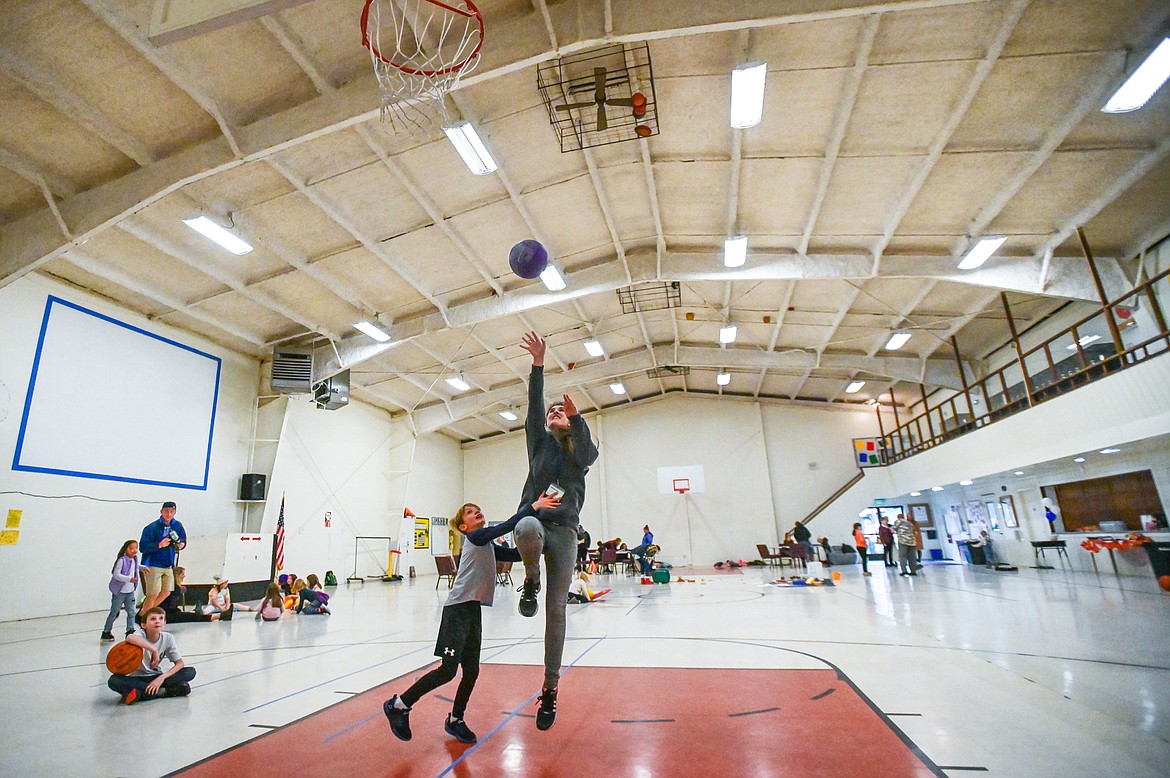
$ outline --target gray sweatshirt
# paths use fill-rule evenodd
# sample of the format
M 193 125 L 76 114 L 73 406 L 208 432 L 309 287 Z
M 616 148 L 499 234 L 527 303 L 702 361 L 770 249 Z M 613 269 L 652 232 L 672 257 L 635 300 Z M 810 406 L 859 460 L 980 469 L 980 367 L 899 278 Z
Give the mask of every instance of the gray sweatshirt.
M 537 513 L 539 520 L 576 529 L 585 497 L 585 476 L 589 468 L 596 460 L 599 453 L 592 441 L 588 426 L 580 414 L 571 415 L 569 438 L 574 446 L 571 454 L 546 427 L 543 368 L 535 365 L 531 369 L 526 427 L 527 446 L 530 468 L 522 494 L 521 506 L 530 505 L 554 482 L 565 491 L 558 508 L 541 510 Z
M 493 605 L 496 586 L 496 561 L 520 562 L 521 558 L 518 550 L 497 545 L 491 541 L 513 531 L 521 518 L 536 515 L 529 503 L 509 520 L 500 524 L 484 527 L 464 535 L 466 540 L 460 557 L 459 568 L 445 607 L 472 601 L 488 606 Z

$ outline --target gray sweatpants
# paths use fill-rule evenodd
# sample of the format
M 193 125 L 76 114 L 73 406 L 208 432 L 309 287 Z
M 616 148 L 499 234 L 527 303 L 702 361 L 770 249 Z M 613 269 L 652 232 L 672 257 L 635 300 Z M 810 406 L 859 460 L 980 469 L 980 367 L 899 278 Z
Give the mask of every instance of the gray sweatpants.
M 567 596 L 575 567 L 577 544 L 575 528 L 543 522 L 535 517 L 529 516 L 520 520 L 514 532 L 515 541 L 524 564 L 526 578 L 535 581 L 541 581 L 539 561 L 544 556 L 548 579 L 544 582 L 546 626 L 545 633 L 545 672 L 544 689 L 555 689 L 558 685 L 565 641 Z

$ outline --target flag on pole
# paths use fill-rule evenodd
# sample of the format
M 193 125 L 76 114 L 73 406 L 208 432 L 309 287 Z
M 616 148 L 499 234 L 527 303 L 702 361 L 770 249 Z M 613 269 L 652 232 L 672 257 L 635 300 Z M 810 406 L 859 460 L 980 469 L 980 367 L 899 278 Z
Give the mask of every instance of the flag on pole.
M 277 571 L 283 570 L 284 558 L 285 526 L 284 512 L 285 508 L 285 502 L 284 495 L 282 495 L 278 518 L 276 533 L 276 540 L 275 563 Z

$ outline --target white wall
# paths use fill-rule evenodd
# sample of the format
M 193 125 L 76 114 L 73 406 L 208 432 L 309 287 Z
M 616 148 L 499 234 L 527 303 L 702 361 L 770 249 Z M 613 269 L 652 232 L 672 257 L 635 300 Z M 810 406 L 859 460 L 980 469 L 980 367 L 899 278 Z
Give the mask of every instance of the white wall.
M 598 461 L 587 477 L 587 499 L 582 518 L 594 541 L 619 536 L 632 545 L 640 540 L 642 525 L 649 524 L 663 550 L 660 558 L 675 564 L 709 565 L 721 559 L 756 559 L 756 543 L 776 543 L 778 519 L 786 529 L 853 477 L 851 438 L 876 434 L 876 418 L 864 412 L 846 412 L 672 395 L 657 401 L 586 416 L 601 453 Z M 465 496 L 481 505 L 490 521 L 506 519 L 516 508 L 527 471 L 527 457 L 522 433 L 465 447 Z M 657 494 L 657 467 L 699 465 L 704 467 L 707 492 L 683 497 Z
M 122 542 L 139 537 L 144 526 L 155 519 L 162 501 L 173 500 L 178 504 L 178 516 L 191 536 L 232 532 L 239 529 L 240 515 L 235 505 L 239 476 L 246 467 L 250 417 L 257 386 L 258 362 L 229 351 L 199 337 L 116 307 L 101 299 L 34 274 L 0 288 L 0 434 L 0 517 L 12 509 L 23 510 L 18 544 L 0 546 L 0 579 L 21 587 L 22 595 L 0 599 L 0 621 L 108 608 L 108 574 Z M 51 294 L 222 358 L 223 364 L 207 490 L 191 490 L 10 470 L 46 298 Z M 158 456 L 165 456 L 166 440 L 157 440 Z M 78 392 L 85 392 L 84 377 L 79 377 Z
M 418 515 L 445 515 L 460 503 L 462 492 L 462 459 L 457 442 L 436 434 L 412 441 L 403 421 L 393 419 L 387 411 L 356 401 L 339 410 L 318 410 L 308 397 L 288 397 L 282 433 L 275 458 L 261 531 L 275 532 L 281 497 L 285 498 L 286 541 L 284 570 L 305 578 L 310 572 L 322 577 L 331 569 L 341 582 L 353 573 L 356 536 L 390 536 L 394 541 L 364 541 L 358 545 L 358 575 L 376 574 L 388 566 L 388 549 L 398 546 L 403 503 Z M 325 512 L 331 512 L 331 527 L 325 527 Z M 410 563 L 404 560 L 400 572 Z

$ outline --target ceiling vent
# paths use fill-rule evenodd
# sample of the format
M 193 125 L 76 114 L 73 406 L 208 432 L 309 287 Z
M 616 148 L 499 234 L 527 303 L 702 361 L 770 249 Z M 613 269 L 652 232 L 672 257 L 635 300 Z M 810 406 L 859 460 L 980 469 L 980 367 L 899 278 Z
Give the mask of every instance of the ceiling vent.
M 653 282 L 641 284 L 617 290 L 619 300 L 624 314 L 676 308 L 681 306 L 681 287 L 679 281 L 671 282 Z
M 314 402 L 318 409 L 327 410 L 335 410 L 346 406 L 349 402 L 350 378 L 350 371 L 346 370 L 325 380 L 314 388 Z
M 308 393 L 312 391 L 313 349 L 303 349 L 279 347 L 273 350 L 271 386 L 274 391 L 287 394 Z

